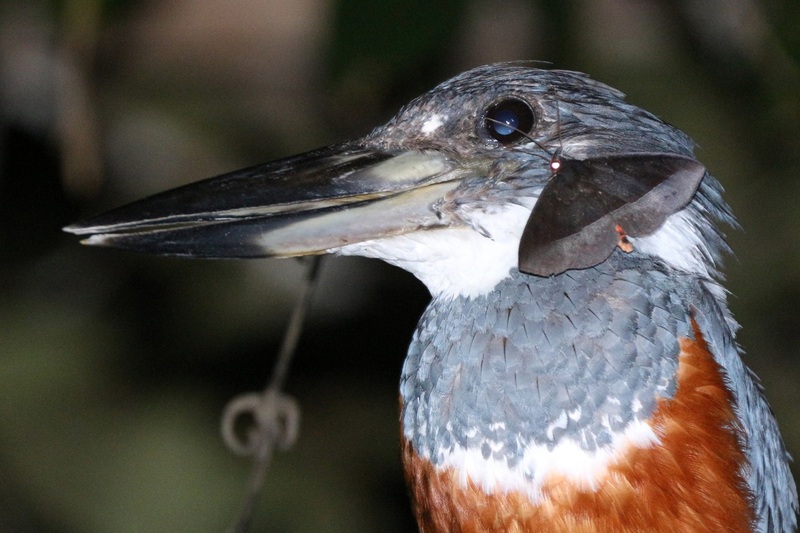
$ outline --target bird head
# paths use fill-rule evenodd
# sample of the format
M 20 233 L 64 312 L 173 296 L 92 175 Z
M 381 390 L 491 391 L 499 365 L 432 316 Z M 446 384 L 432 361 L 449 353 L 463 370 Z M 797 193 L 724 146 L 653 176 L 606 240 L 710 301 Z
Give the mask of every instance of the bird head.
M 547 276 L 600 263 L 615 251 L 620 238 L 632 245 L 633 253 L 654 256 L 673 267 L 709 277 L 726 246 L 714 223 L 718 219 L 732 222 L 719 185 L 693 157 L 690 138 L 651 114 L 624 101 L 622 93 L 576 72 L 536 69 L 519 63 L 479 67 L 453 78 L 407 104 L 395 117 L 363 138 L 216 177 L 152 196 L 64 228 L 85 238 L 84 243 L 159 254 L 195 257 L 282 257 L 326 253 L 377 257 L 414 273 L 437 296 L 476 296 L 487 292 L 516 269 L 532 275 Z

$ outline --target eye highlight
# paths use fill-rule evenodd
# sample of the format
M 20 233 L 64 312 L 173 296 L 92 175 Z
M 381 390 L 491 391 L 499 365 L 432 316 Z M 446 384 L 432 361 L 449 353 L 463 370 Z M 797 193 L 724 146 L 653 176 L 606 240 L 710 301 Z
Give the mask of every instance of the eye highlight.
M 503 145 L 509 145 L 525 137 L 531 133 L 535 124 L 535 115 L 529 104 L 522 100 L 515 98 L 509 98 L 492 104 L 486 111 L 484 115 L 484 126 L 489 135 Z

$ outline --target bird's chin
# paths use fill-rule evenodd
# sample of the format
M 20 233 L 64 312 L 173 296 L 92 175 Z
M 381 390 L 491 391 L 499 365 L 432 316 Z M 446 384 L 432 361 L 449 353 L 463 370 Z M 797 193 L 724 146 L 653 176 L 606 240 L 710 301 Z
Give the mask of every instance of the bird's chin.
M 410 272 L 424 283 L 433 297 L 477 297 L 488 293 L 517 267 L 518 245 L 523 228 L 530 213 L 530 207 L 509 203 L 499 208 L 488 211 L 476 210 L 468 217 L 474 227 L 463 221 L 446 226 L 348 245 L 329 251 L 341 255 L 354 255 L 379 259 Z

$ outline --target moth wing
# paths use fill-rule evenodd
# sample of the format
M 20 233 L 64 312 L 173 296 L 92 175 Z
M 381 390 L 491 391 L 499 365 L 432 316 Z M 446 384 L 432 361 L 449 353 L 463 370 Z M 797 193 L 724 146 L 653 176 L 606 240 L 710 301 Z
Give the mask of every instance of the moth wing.
M 669 154 L 627 154 L 584 160 L 562 160 L 558 173 L 552 177 L 543 190 L 526 224 L 519 246 L 519 270 L 528 273 L 543 276 L 561 273 L 565 270 L 587 268 L 603 262 L 612 252 L 618 242 L 619 236 L 615 226 L 620 225 L 626 234 L 634 237 L 652 234 L 664 223 L 667 217 L 686 206 L 696 191 L 705 173 L 705 168 L 693 158 Z

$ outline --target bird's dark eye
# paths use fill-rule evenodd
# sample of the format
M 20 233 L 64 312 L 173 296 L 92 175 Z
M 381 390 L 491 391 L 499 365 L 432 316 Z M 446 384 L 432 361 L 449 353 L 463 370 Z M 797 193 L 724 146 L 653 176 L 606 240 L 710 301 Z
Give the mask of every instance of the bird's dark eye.
M 535 122 L 535 116 L 533 111 L 527 103 L 519 99 L 509 98 L 493 104 L 486 110 L 484 117 L 484 126 L 489 135 L 502 144 L 509 145 L 529 135 L 533 129 Z

